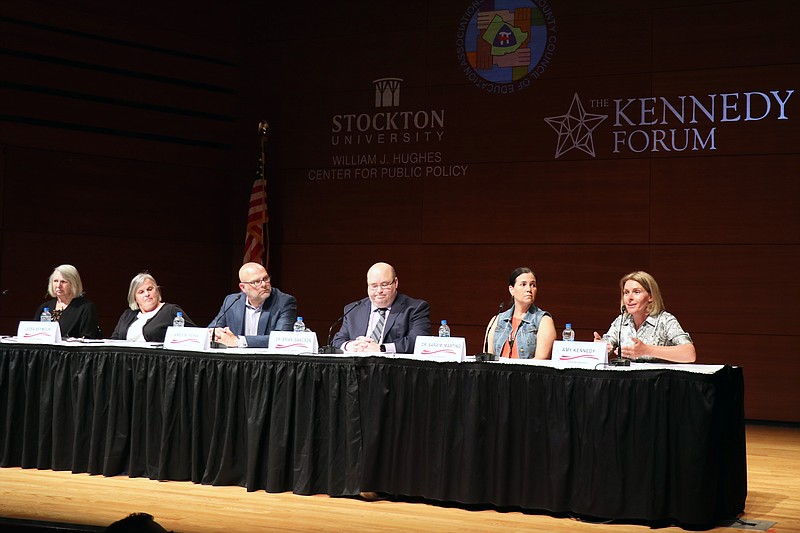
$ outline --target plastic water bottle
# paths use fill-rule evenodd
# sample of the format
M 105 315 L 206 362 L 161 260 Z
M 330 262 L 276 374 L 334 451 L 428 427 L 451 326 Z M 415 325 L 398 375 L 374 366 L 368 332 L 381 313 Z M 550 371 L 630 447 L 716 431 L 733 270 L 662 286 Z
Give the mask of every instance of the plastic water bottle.
M 562 337 L 563 341 L 574 341 L 575 337 L 575 333 L 572 327 L 571 323 L 567 323 L 565 329 L 563 330 Z
M 446 320 L 441 320 L 441 324 L 439 328 L 439 337 L 450 337 L 451 335 L 450 329 L 448 325 Z
M 297 316 L 296 322 L 294 323 L 293 330 L 295 332 L 304 332 L 306 331 L 306 327 L 304 323 L 303 318 L 302 316 Z
M 42 312 L 40 316 L 40 321 L 43 322 L 51 322 L 52 320 L 52 316 L 48 307 L 45 307 Z
M 182 312 L 177 312 L 177 313 L 173 321 L 173 326 L 176 327 L 184 327 L 185 323 L 185 320 Z

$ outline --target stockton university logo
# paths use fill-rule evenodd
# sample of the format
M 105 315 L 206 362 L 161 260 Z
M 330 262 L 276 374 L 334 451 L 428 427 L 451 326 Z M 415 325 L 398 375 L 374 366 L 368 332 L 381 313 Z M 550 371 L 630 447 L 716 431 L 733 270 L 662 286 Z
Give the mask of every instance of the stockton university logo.
M 507 94 L 529 87 L 532 80 L 540 78 L 549 65 L 555 51 L 557 36 L 557 25 L 551 8 L 546 0 L 473 0 L 460 21 L 457 33 L 457 56 L 460 66 L 471 83 L 482 90 L 492 93 Z

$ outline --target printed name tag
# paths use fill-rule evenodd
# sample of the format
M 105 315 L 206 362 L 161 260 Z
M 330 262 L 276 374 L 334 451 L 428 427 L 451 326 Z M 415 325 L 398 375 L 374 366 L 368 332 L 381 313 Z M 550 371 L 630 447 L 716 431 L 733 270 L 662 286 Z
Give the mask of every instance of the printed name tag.
M 415 340 L 414 353 L 414 357 L 442 361 L 455 361 L 459 362 L 464 361 L 466 354 L 465 338 L 455 337 L 419 336 Z
M 210 342 L 209 339 L 210 336 L 208 328 L 196 327 L 180 327 L 168 326 L 164 342 L 164 349 L 201 351 L 208 350 Z
M 579 364 L 595 365 L 599 363 L 607 363 L 607 346 L 605 342 L 565 341 L 555 341 L 553 345 L 552 359 L 558 361 Z
M 60 328 L 58 322 L 21 321 L 18 327 L 17 338 L 18 342 L 46 344 L 52 344 L 61 342 L 61 337 Z
M 318 342 L 316 333 L 312 332 L 302 332 L 272 331 L 270 335 L 268 350 L 272 353 L 294 354 L 299 355 L 303 354 L 308 355 L 318 354 Z

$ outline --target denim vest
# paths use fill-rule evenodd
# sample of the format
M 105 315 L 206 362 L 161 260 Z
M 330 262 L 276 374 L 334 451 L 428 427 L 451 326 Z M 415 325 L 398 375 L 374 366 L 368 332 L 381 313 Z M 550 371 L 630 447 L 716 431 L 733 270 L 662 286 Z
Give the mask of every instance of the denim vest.
M 545 316 L 550 316 L 550 313 L 542 310 L 533 305 L 521 320 L 515 339 L 515 344 L 518 348 L 519 357 L 527 359 L 534 357 L 536 349 L 537 335 L 541 319 Z M 514 306 L 499 315 L 496 324 L 494 335 L 494 353 L 499 356 L 502 352 L 504 345 L 509 339 L 512 329 L 512 319 Z

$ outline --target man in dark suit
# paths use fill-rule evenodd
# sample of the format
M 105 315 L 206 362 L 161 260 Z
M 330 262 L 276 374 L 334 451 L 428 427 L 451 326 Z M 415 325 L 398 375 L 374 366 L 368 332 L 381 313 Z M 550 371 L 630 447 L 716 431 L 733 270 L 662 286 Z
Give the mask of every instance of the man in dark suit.
M 397 291 L 399 283 L 394 267 L 386 263 L 376 263 L 367 272 L 367 285 L 368 297 L 345 306 L 345 314 L 342 325 L 332 341 L 334 346 L 348 352 L 413 353 L 416 337 L 430 335 L 430 307 L 427 301 L 412 298 Z
M 209 326 L 212 330 L 212 338 L 230 347 L 268 347 L 270 331 L 291 331 L 296 320 L 297 303 L 294 297 L 272 286 L 270 277 L 266 269 L 258 263 L 246 263 L 239 270 L 240 292 L 228 295 L 225 299 L 218 314 Z

